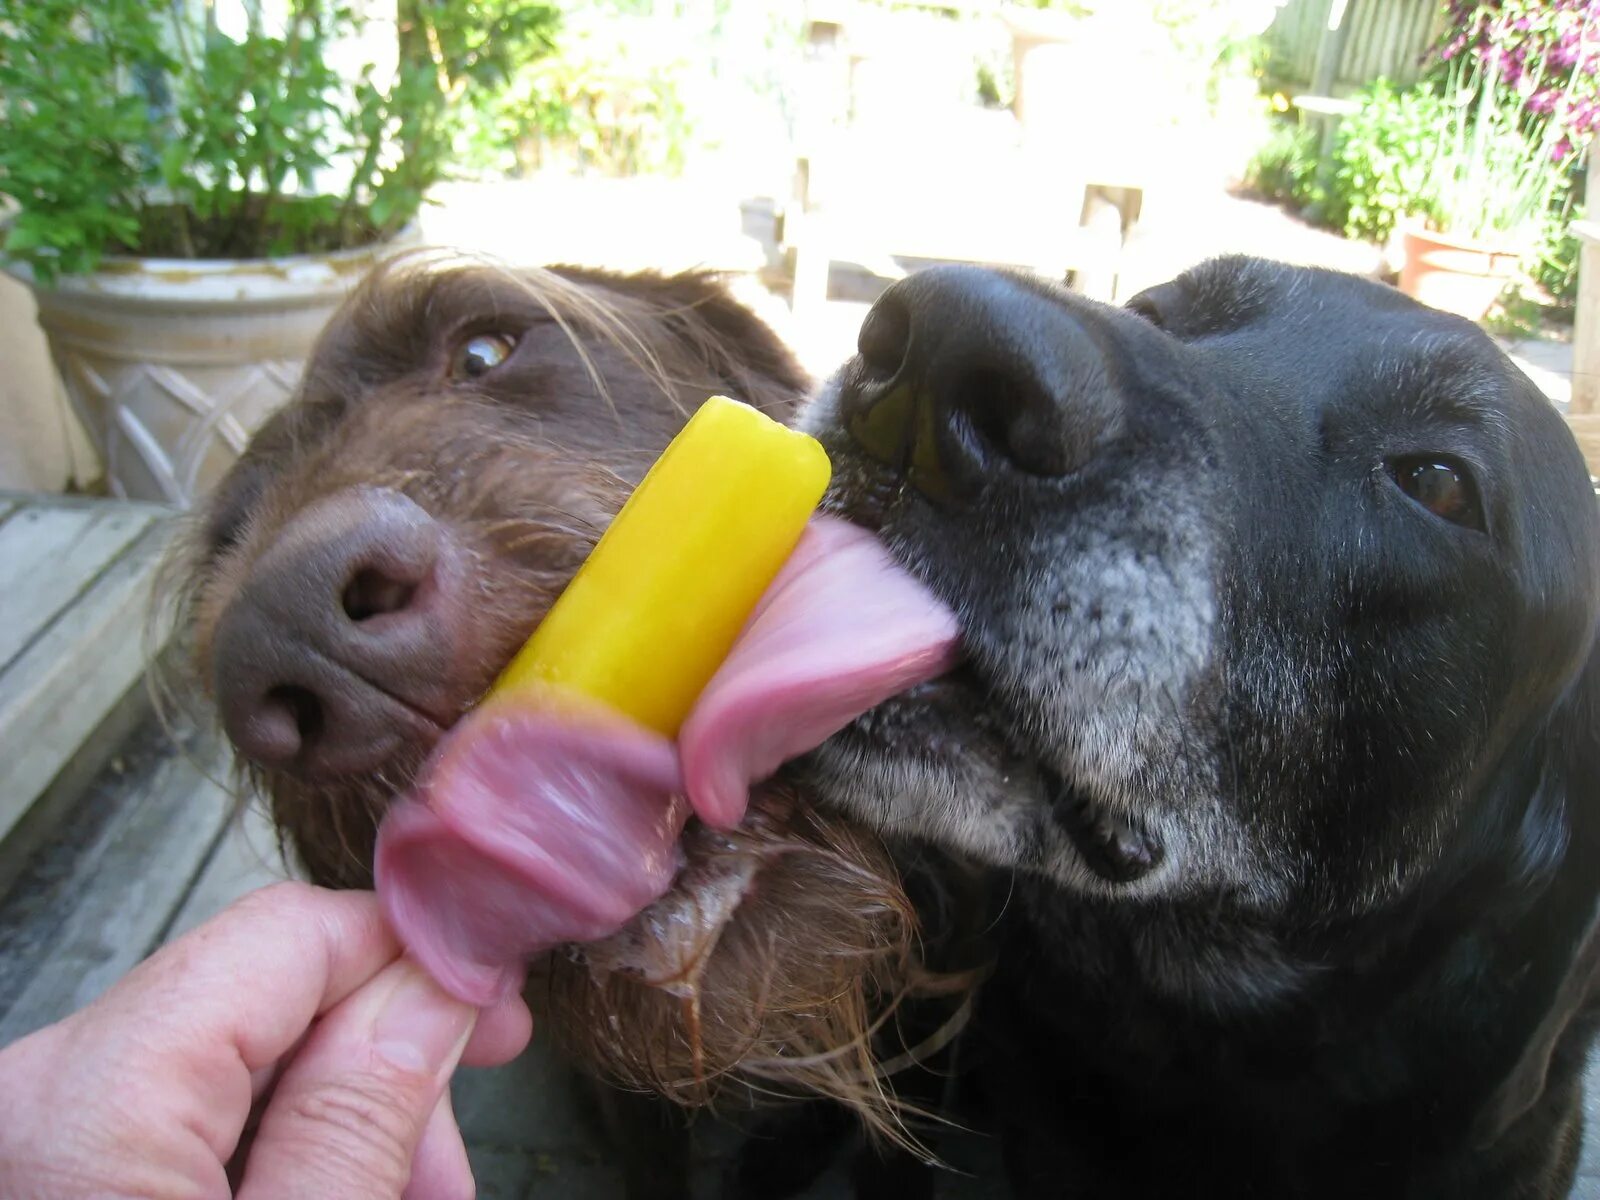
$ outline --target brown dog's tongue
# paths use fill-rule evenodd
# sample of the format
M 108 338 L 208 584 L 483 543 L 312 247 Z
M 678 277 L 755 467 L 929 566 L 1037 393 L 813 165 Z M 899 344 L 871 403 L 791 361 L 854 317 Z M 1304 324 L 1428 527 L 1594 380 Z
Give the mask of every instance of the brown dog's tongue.
M 377 888 L 392 924 L 413 954 L 452 992 L 467 1002 L 487 1005 L 516 984 L 527 957 L 560 944 L 595 940 L 614 932 L 667 890 L 679 865 L 677 839 L 690 807 L 711 825 L 732 826 L 742 818 L 750 786 L 893 695 L 951 668 L 959 634 L 953 615 L 896 564 L 870 534 L 832 518 L 814 520 L 683 727 L 678 746 L 617 715 L 548 707 L 519 699 L 494 702 L 462 721 L 434 754 L 413 798 L 396 804 L 380 828 L 376 859 Z

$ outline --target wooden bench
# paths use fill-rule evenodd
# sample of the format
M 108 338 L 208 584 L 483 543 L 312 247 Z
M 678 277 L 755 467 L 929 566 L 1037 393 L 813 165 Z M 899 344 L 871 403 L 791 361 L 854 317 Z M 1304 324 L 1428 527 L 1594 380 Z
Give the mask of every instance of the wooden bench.
M 1061 282 L 1071 274 L 1079 291 L 1111 301 L 1123 239 L 1121 215 L 1114 205 L 1092 205 L 1084 178 L 1063 162 L 1032 154 L 1002 136 L 959 136 L 934 128 L 921 130 L 842 129 L 798 159 L 794 200 L 785 215 L 785 240 L 795 253 L 794 310 L 798 318 L 825 299 L 829 268 L 835 262 L 852 262 L 890 280 L 903 276 L 902 260 L 981 263 L 1022 268 Z
M 918 44 L 901 45 L 887 27 L 862 32 L 853 6 L 811 4 L 807 28 L 807 74 L 800 93 L 794 187 L 784 213 L 784 244 L 795 254 L 794 312 L 800 318 L 825 300 L 831 264 L 853 262 L 884 278 L 900 278 L 907 260 L 980 263 L 1024 268 L 1058 281 L 1070 277 L 1079 291 L 1110 301 L 1114 294 L 1125 221 L 1117 205 L 1091 197 L 1081 134 L 1064 143 L 1056 127 L 1033 131 L 1008 110 L 984 109 L 917 85 Z M 889 70 L 896 87 L 877 89 L 895 101 L 861 104 L 856 76 L 867 61 Z

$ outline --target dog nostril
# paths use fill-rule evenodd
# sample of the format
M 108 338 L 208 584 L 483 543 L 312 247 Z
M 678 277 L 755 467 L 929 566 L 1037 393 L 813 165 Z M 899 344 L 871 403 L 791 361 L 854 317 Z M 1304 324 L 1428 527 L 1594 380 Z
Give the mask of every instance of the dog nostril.
M 325 725 L 323 705 L 313 691 L 298 685 L 279 685 L 271 688 L 257 701 L 236 709 L 229 721 L 229 734 L 250 758 L 265 766 L 279 767 L 294 761 L 321 736 Z
M 985 448 L 999 453 L 1025 472 L 1043 476 L 1058 476 L 1072 469 L 1071 449 L 1049 419 L 1056 405 L 1031 382 L 994 369 L 974 369 L 961 376 L 952 392 L 951 428 L 959 438 L 965 433 L 983 444 L 968 449 L 981 455 Z
M 296 685 L 279 685 L 269 690 L 265 695 L 258 718 L 271 732 L 274 742 L 293 737 L 293 746 L 288 753 L 275 756 L 286 759 L 317 742 L 326 726 L 323 703 L 310 689 Z
M 342 598 L 342 606 L 345 613 L 352 621 L 360 622 L 378 616 L 402 611 L 409 607 L 416 590 L 415 583 L 394 578 L 375 568 L 367 567 L 359 570 L 345 588 Z
M 899 372 L 909 351 L 911 335 L 910 314 L 906 307 L 893 297 L 884 297 L 867 313 L 858 335 L 858 352 L 864 366 L 871 375 L 884 379 L 890 379 Z
M 958 402 L 952 407 L 953 427 L 959 434 L 963 424 L 985 445 L 974 449 L 989 449 L 1009 457 L 1012 437 L 1011 425 L 1016 406 L 1013 386 L 1007 378 L 998 372 L 987 370 L 974 370 L 965 374 L 953 390 Z

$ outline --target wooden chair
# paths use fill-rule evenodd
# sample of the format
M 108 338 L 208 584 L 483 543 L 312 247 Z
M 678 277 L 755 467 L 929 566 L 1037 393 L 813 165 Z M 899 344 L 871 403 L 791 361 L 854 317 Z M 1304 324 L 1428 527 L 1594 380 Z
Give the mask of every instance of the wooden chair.
M 853 262 L 886 279 L 904 275 L 903 260 L 980 263 L 1025 268 L 1060 281 L 1070 276 L 1079 289 L 1103 299 L 1113 299 L 1123 234 L 1123 217 L 1114 205 L 1091 196 L 1087 174 L 1072 148 L 1029 136 L 1013 114 L 933 98 L 890 115 L 857 113 L 849 90 L 859 62 L 848 38 L 847 11 L 833 7 L 824 18 L 814 12 L 808 33 L 813 83 L 803 100 L 794 188 L 784 215 L 784 241 L 795 255 L 794 313 L 800 319 L 826 299 L 829 271 L 833 262 Z

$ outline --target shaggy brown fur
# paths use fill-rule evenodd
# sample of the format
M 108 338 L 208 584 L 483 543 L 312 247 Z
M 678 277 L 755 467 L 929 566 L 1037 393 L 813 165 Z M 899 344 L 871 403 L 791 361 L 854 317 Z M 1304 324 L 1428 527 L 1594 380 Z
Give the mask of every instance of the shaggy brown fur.
M 213 658 L 214 632 L 266 548 L 309 505 L 354 487 L 393 488 L 443 523 L 466 554 L 475 594 L 438 730 L 471 707 L 549 607 L 632 487 L 696 405 L 712 392 L 731 393 L 782 419 L 791 413 L 807 382 L 775 337 L 706 275 L 618 276 L 569 269 L 523 272 L 428 259 L 403 261 L 373 275 L 336 316 L 312 358 L 297 399 L 262 429 L 202 511 L 174 566 L 181 620 L 192 635 L 198 692 L 230 666 Z M 748 1091 L 819 1091 L 845 1098 L 882 1125 L 891 1108 L 867 1048 L 871 1032 L 915 973 L 914 921 L 888 856 L 875 836 L 771 791 L 732 838 L 690 827 L 688 875 L 735 866 L 748 875 L 732 895 L 731 920 L 708 922 L 707 935 L 673 976 L 646 980 L 635 967 L 653 937 L 650 912 L 608 945 L 553 957 L 531 986 L 541 1022 L 577 1055 L 625 1085 L 650 1087 L 686 1104 L 706 1103 L 731 1079 Z M 353 777 L 307 778 L 239 763 L 267 804 L 285 843 L 315 881 L 331 886 L 370 887 L 374 831 L 388 803 L 408 786 L 430 747 L 415 743 L 372 772 Z M 452 369 L 464 341 L 489 331 L 518 345 L 505 367 L 473 379 Z M 685 904 L 681 890 L 661 904 Z

